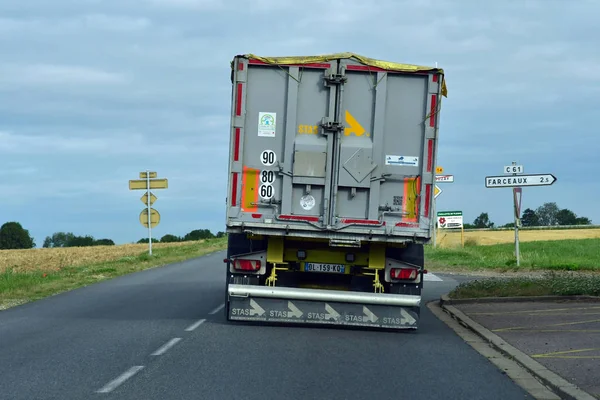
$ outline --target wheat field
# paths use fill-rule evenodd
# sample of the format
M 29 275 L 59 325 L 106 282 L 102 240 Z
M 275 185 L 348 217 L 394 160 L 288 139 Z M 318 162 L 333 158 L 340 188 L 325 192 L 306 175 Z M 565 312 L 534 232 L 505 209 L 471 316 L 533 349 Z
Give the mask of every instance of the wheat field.
M 559 229 L 555 230 L 519 230 L 519 242 L 543 241 L 558 240 L 579 239 L 600 238 L 600 229 Z M 489 245 L 505 243 L 514 243 L 514 230 L 505 230 L 501 231 L 472 231 L 464 232 L 464 236 L 465 244 L 476 245 Z M 461 247 L 461 230 L 438 230 L 437 243 L 439 247 L 444 248 Z
M 135 256 L 148 251 L 148 244 L 124 244 L 126 245 L 59 248 L 45 248 L 22 250 L 0 250 L 0 273 L 10 269 L 14 272 L 24 272 L 37 270 L 48 271 L 58 271 L 62 268 L 69 266 L 80 266 L 118 260 L 126 257 Z M 152 247 L 158 249 L 168 247 L 188 246 L 203 243 L 204 239 L 199 241 L 193 241 L 169 243 L 153 243 Z

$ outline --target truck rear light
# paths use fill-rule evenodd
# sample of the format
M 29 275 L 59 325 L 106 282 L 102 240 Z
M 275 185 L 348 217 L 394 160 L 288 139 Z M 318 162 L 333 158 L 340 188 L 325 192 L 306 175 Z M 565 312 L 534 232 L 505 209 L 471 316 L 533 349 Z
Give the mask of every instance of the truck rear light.
M 258 271 L 261 267 L 261 262 L 258 260 L 249 260 L 238 259 L 234 260 L 233 265 L 234 269 L 244 271 Z
M 418 276 L 418 270 L 414 268 L 393 268 L 390 270 L 390 274 L 392 279 L 405 280 L 415 280 Z

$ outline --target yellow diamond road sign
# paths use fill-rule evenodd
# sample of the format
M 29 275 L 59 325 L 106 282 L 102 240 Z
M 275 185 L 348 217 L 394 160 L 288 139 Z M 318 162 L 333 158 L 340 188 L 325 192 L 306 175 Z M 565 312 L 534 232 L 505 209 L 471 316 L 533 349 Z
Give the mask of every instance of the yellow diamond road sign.
M 442 192 L 442 190 L 436 185 L 434 185 L 434 198 L 437 198 Z
M 147 192 L 139 199 L 146 205 L 148 205 L 148 192 Z M 157 199 L 157 198 L 154 194 L 150 192 L 150 206 L 154 205 L 153 204 Z
M 151 227 L 153 228 L 159 224 L 160 220 L 160 215 L 157 210 L 156 210 L 152 208 L 150 210 L 150 219 Z M 148 209 L 144 209 L 140 214 L 139 218 L 141 223 L 144 227 L 148 228 Z

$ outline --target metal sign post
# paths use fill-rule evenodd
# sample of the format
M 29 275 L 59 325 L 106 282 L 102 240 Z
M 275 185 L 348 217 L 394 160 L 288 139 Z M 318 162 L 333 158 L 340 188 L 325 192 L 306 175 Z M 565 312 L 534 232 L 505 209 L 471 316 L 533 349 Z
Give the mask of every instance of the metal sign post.
M 520 267 L 519 232 L 519 228 L 521 223 L 520 216 L 522 193 L 522 187 L 533 186 L 549 186 L 555 183 L 557 179 L 553 174 L 532 174 L 526 175 L 522 174 L 524 170 L 523 166 L 514 162 L 509 166 L 504 166 L 503 173 L 512 175 L 494 176 L 489 176 L 485 177 L 485 184 L 486 188 L 500 188 L 513 187 L 513 196 L 515 240 L 515 249 L 516 265 Z
M 156 179 L 158 173 L 147 171 L 139 173 L 140 179 L 138 180 L 129 180 L 129 190 L 146 190 L 146 193 L 139 199 L 146 205 L 146 209 L 142 210 L 139 217 L 140 222 L 143 226 L 148 228 L 149 250 L 149 255 L 152 255 L 152 228 L 157 226 L 160 221 L 160 215 L 157 210 L 156 210 L 151 207 L 158 198 L 149 190 L 154 189 L 168 189 L 168 179 Z

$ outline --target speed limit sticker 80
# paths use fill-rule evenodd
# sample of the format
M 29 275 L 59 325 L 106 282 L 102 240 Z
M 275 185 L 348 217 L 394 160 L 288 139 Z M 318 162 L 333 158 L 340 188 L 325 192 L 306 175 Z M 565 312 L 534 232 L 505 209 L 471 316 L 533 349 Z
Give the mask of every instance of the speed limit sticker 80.
M 274 194 L 273 182 L 274 183 L 276 178 L 275 171 L 269 170 L 262 170 L 260 173 L 260 180 L 261 184 L 259 190 L 260 197 L 264 199 L 271 199 Z M 276 163 L 277 159 L 275 152 L 271 150 L 264 150 L 261 154 L 260 158 L 261 162 L 264 166 L 272 166 Z

